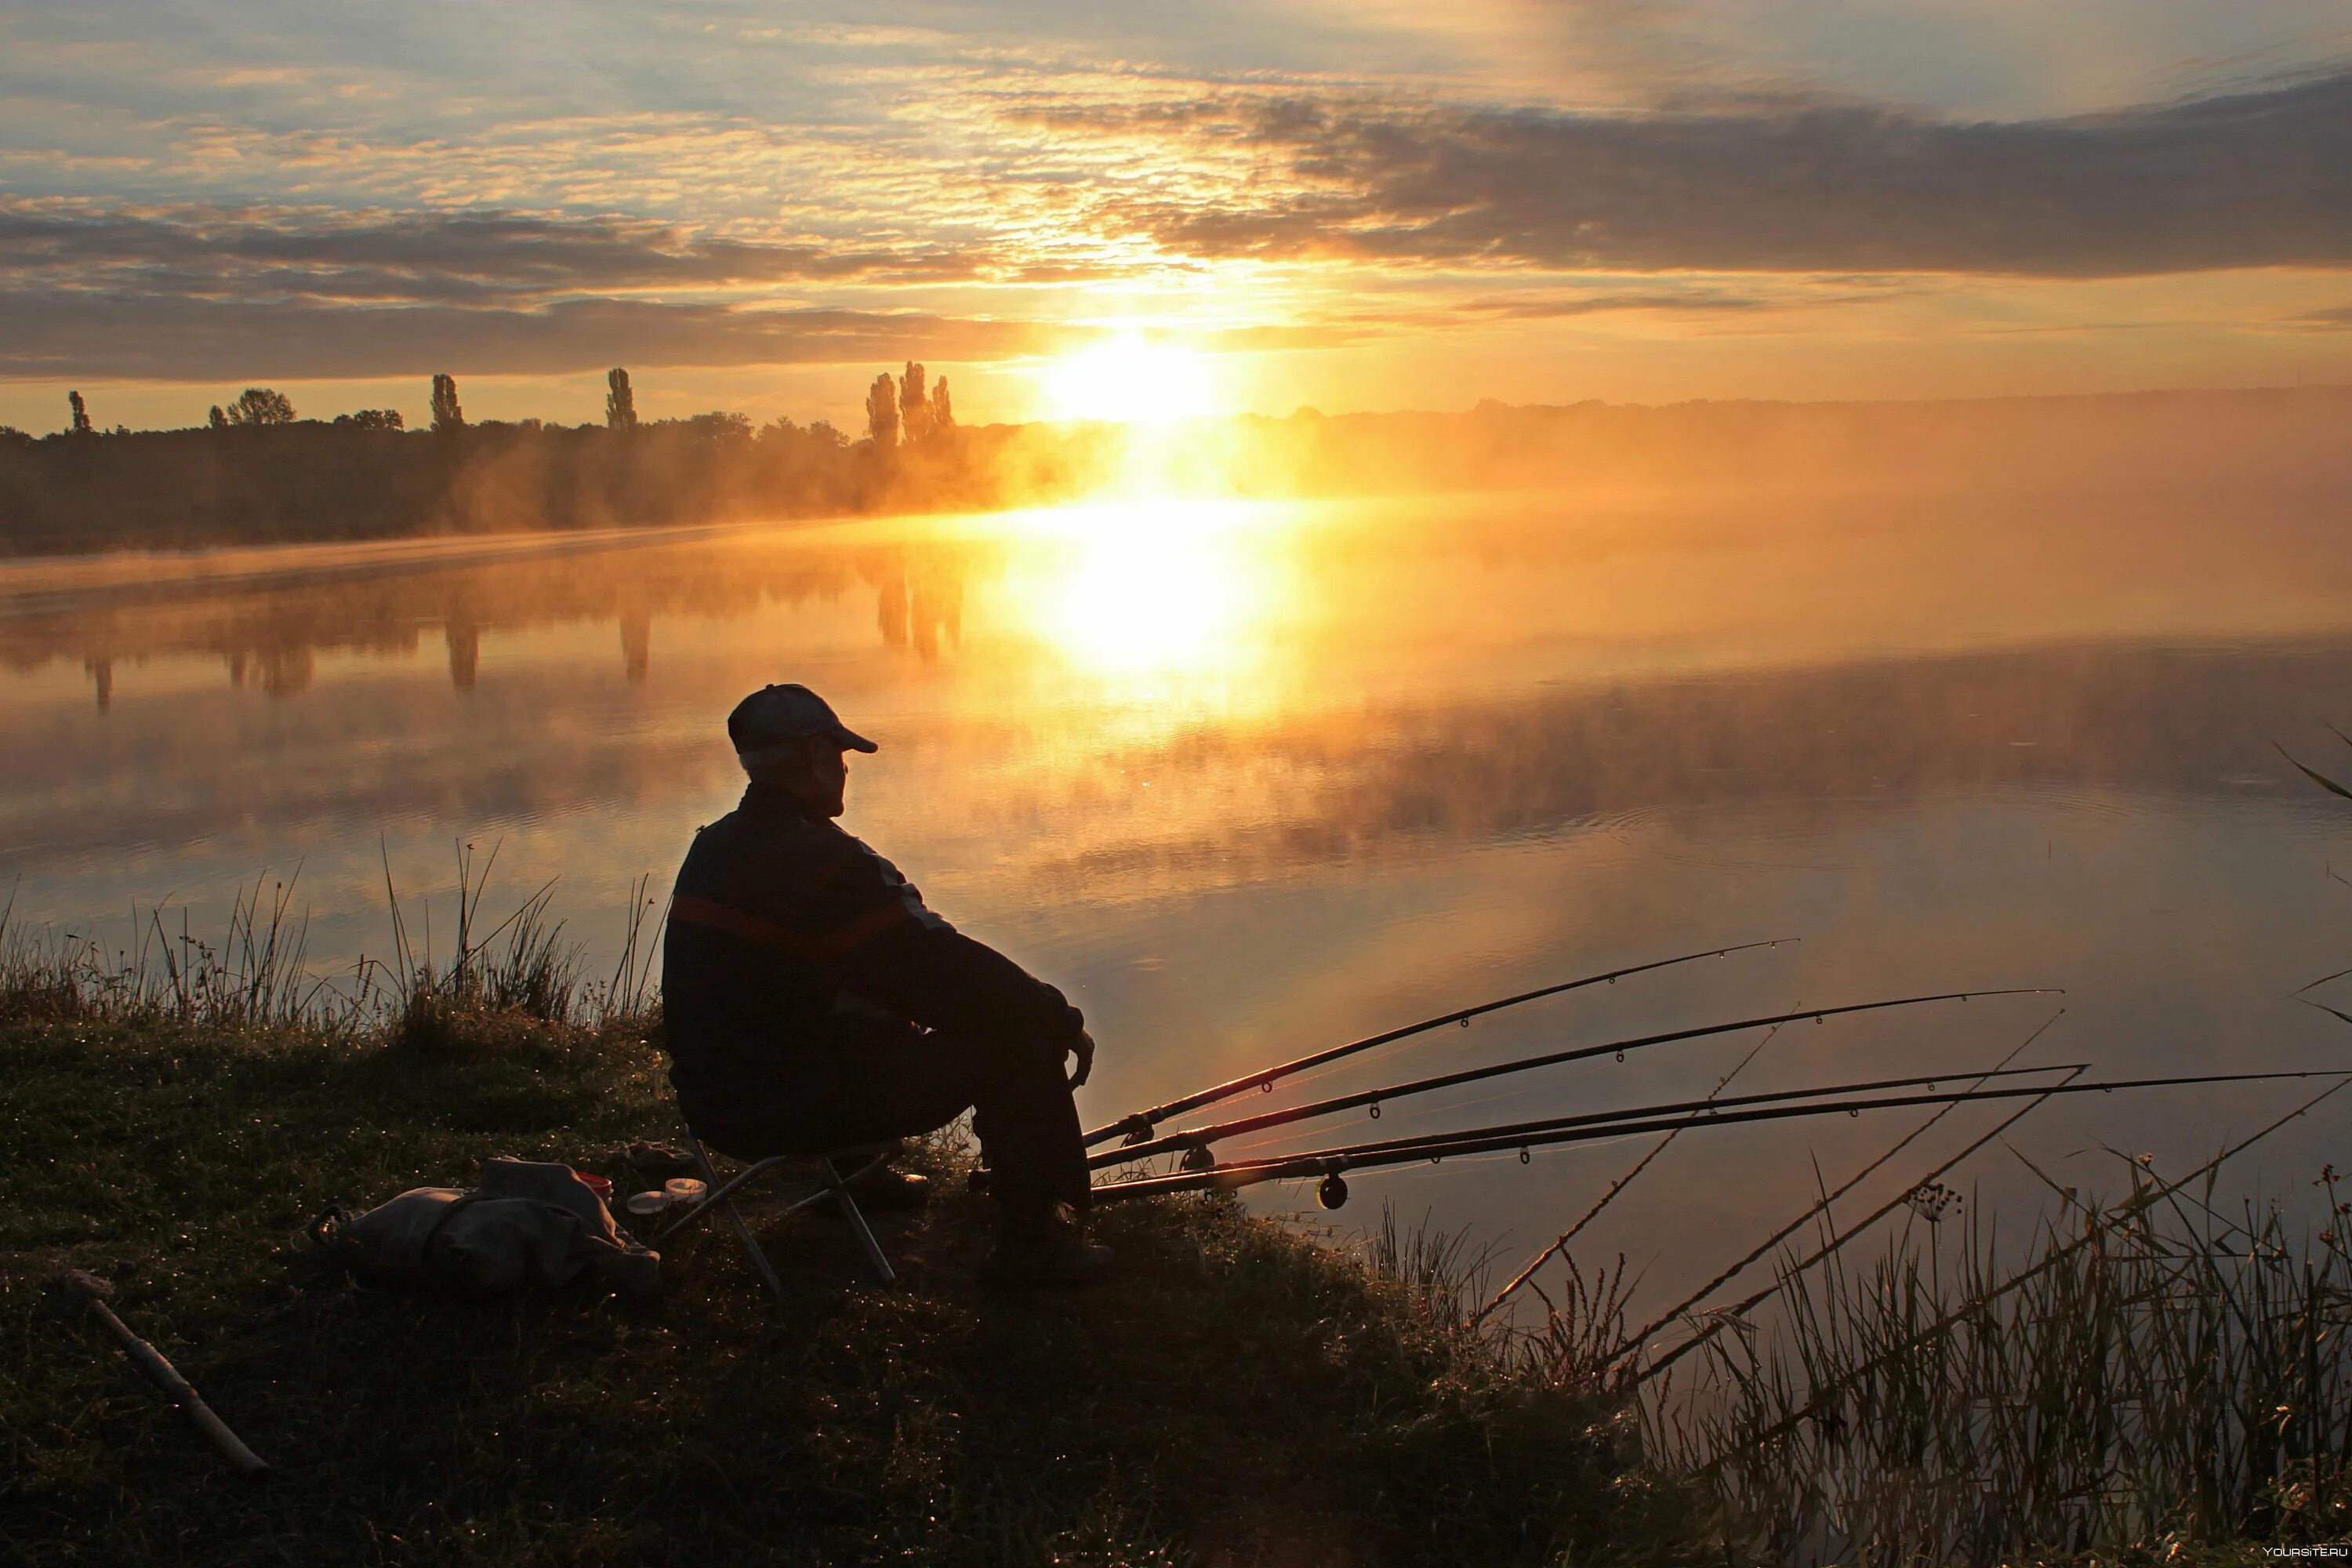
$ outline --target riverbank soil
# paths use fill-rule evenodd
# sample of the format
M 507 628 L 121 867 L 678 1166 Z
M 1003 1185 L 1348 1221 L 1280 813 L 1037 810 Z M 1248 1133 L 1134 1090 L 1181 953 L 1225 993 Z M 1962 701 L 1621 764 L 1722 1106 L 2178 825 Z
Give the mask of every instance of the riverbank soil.
M 942 1197 L 920 1215 L 877 1217 L 905 1282 L 877 1287 L 840 1223 L 813 1215 L 763 1227 L 790 1300 L 772 1301 L 730 1238 L 713 1229 L 671 1247 L 658 1300 L 633 1304 L 590 1286 L 478 1300 L 364 1289 L 308 1249 L 301 1228 L 331 1204 L 359 1210 L 415 1185 L 468 1185 L 489 1154 L 562 1160 L 629 1184 L 607 1152 L 627 1138 L 677 1139 L 657 1051 L 630 1032 L 529 1034 L 482 1050 L 426 1054 L 293 1033 L 245 1036 L 162 1025 L 0 1023 L 0 1324 L 1 1558 L 18 1563 L 1480 1563 L 1683 1560 L 1697 1549 L 1691 1494 L 1641 1477 L 1621 1424 L 1498 1366 L 1361 1264 L 1214 1199 L 1113 1205 L 1097 1225 L 1124 1262 L 1117 1284 L 1079 1294 L 994 1294 L 972 1279 L 989 1239 L 986 1204 L 962 1194 L 951 1148 L 927 1149 Z M 113 1281 L 121 1317 L 170 1357 L 275 1473 L 245 1484 L 124 1361 L 57 1271 L 70 1265 Z

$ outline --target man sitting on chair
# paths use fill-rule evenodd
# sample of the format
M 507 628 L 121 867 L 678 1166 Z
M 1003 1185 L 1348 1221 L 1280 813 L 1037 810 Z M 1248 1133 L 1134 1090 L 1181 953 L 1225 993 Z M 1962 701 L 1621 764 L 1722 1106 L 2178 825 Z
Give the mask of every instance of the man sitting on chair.
M 677 878 L 665 942 L 664 1002 L 672 1080 L 683 1116 L 703 1142 L 741 1161 L 929 1132 L 971 1109 L 1003 1225 L 983 1276 L 1002 1283 L 1083 1284 L 1108 1268 L 1110 1249 L 1085 1242 L 1081 1228 L 1089 1174 L 1072 1090 L 1086 1081 L 1095 1048 L 1081 1015 L 1058 991 L 931 912 L 896 867 L 833 823 L 845 810 L 847 751 L 876 752 L 805 686 L 771 685 L 743 700 L 728 717 L 728 732 L 751 782 L 736 810 L 698 831 Z

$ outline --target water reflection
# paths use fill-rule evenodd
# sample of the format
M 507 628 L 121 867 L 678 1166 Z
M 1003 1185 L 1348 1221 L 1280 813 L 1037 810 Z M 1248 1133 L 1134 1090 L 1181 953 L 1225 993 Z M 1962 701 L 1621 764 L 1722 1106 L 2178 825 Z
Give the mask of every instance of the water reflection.
M 514 887 L 557 876 L 574 933 L 610 942 L 639 873 L 668 878 L 692 825 L 723 812 L 740 784 L 719 721 L 740 692 L 773 679 L 808 679 L 884 748 L 858 763 L 850 825 L 911 868 L 940 908 L 1066 983 L 1101 1026 L 1096 1112 L 1488 994 L 1711 942 L 1804 933 L 1773 965 L 1693 975 L 1416 1047 L 1443 1062 L 1553 1042 L 1556 1034 L 1960 984 L 2066 984 L 2072 1013 L 2052 1048 L 2119 1066 L 2271 1065 L 2341 1046 L 2281 996 L 2342 963 L 2344 911 L 2325 872 L 2340 819 L 2270 748 L 2329 743 L 2320 721 L 2352 714 L 2352 555 L 2321 510 L 2246 517 L 2079 496 L 1988 518 L 1958 502 L 1563 510 L 1522 498 L 1377 507 L 1109 507 L 1014 517 L 277 554 L 265 571 L 225 561 L 209 583 L 67 563 L 0 565 L 0 877 L 21 877 L 18 915 L 77 924 L 171 894 L 204 914 L 260 866 L 303 864 L 322 961 L 382 948 L 381 853 L 406 889 L 445 887 L 452 838 L 497 839 Z M 1729 1237 L 1802 1195 L 1808 1170 L 1762 1133 L 1679 1154 L 1650 1179 L 1677 1225 Z M 1840 1071 L 2012 1047 L 2034 1020 L 1979 1013 L 1872 1034 L 1832 1029 L 1776 1044 L 1758 1089 Z M 1606 1179 L 1602 1152 L 1557 1160 L 1551 1183 L 1448 1172 L 1398 1189 L 1539 1230 L 1566 1184 Z M 1706 1089 L 1727 1064 L 1700 1053 L 1644 1066 L 1643 1089 Z M 2156 1106 L 2128 1133 L 2202 1149 L 2218 1122 Z M 2077 1151 L 2126 1134 L 2084 1106 L 2048 1121 Z M 1599 1074 L 1515 1090 L 1514 1104 L 1618 1090 Z M 1825 1160 L 1870 1130 L 1818 1129 Z
M 1276 601 L 1269 553 L 1246 549 L 1238 536 L 1253 521 L 1246 508 L 1161 501 L 1076 508 L 1055 521 L 1075 549 L 1016 588 L 1021 613 L 1048 636 L 1076 664 L 1098 675 L 1120 678 L 1182 672 L 1197 678 L 1234 673 L 1263 648 L 1262 621 Z

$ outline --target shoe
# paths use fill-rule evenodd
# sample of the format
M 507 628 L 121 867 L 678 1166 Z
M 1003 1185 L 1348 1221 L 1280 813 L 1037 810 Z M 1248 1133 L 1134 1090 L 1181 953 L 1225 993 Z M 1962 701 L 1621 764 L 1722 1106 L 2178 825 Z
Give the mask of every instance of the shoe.
M 848 1189 L 859 1207 L 880 1212 L 907 1212 L 926 1207 L 931 1197 L 931 1183 L 924 1175 L 887 1166 Z
M 1007 1224 L 995 1248 L 980 1268 L 980 1279 L 988 1285 L 1013 1288 L 1076 1288 L 1095 1283 L 1109 1272 L 1116 1256 L 1109 1247 L 1087 1242 L 1078 1223 L 1059 1205 L 1044 1219 Z
M 696 1164 L 686 1152 L 672 1146 L 643 1140 L 634 1140 L 611 1149 L 606 1158 L 614 1163 L 625 1165 L 635 1174 L 657 1181 L 675 1175 L 698 1173 Z

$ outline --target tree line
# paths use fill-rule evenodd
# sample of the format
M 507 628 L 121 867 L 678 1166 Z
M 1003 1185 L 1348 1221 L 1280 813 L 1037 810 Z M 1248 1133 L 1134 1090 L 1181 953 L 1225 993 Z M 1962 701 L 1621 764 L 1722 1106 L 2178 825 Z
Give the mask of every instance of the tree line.
M 98 426 L 81 392 L 68 393 L 66 427 L 43 437 L 0 425 L 0 553 L 551 527 L 627 526 L 755 516 L 801 516 L 990 503 L 967 458 L 946 380 L 908 361 L 899 374 L 882 373 L 867 391 L 866 434 L 856 438 L 824 420 L 754 422 L 741 413 L 717 411 L 677 418 L 640 419 L 628 370 L 609 371 L 604 424 L 570 426 L 536 419 L 468 421 L 453 375 L 432 377 L 429 426 L 411 431 L 397 409 L 364 408 L 322 419 L 303 417 L 284 391 L 256 385 L 210 410 L 203 427 L 144 431 Z
M 869 387 L 866 401 L 867 440 L 879 449 L 926 447 L 953 439 L 957 429 L 947 378 L 928 382 L 925 365 L 910 360 L 898 377 L 883 372 Z M 289 426 L 302 423 L 289 395 L 277 389 L 249 385 L 229 405 L 211 405 L 205 427 L 215 430 Z M 629 371 L 619 366 L 608 371 L 604 428 L 616 433 L 633 433 L 640 427 Z M 446 436 L 467 426 L 454 376 L 437 373 L 431 378 L 431 431 Z M 395 409 L 362 409 L 333 416 L 332 426 L 369 430 L 404 430 L 404 416 Z M 650 427 L 683 425 L 751 432 L 749 417 L 739 414 L 708 414 L 678 421 L 654 421 Z M 62 434 L 70 437 L 99 435 L 81 392 L 68 391 L 69 419 Z M 807 426 L 830 444 L 845 447 L 850 442 L 825 421 Z M 0 440 L 21 445 L 37 438 L 14 426 L 0 424 Z M 516 427 L 547 429 L 541 420 L 524 420 Z M 110 434 L 135 434 L 119 425 Z
M 282 392 L 253 386 L 195 429 L 101 430 L 79 392 L 69 395 L 67 429 L 39 437 L 0 427 L 0 554 L 251 542 L 1038 506 L 1123 492 L 1255 498 L 1507 490 L 1630 498 L 1669 491 L 1746 501 L 1773 490 L 1945 491 L 1974 497 L 2083 485 L 2179 495 L 2207 485 L 2238 499 L 2260 491 L 2313 493 L 2336 505 L 2352 490 L 2352 387 L 1873 403 L 1507 405 L 1490 400 L 1465 413 L 1241 415 L 1171 432 L 1100 424 L 959 426 L 946 384 L 911 363 L 869 384 L 863 436 L 782 417 L 759 426 L 740 412 L 642 420 L 626 370 L 611 372 L 602 425 L 467 420 L 453 377 L 434 378 L 430 428 L 409 431 L 393 409 L 302 419 Z

